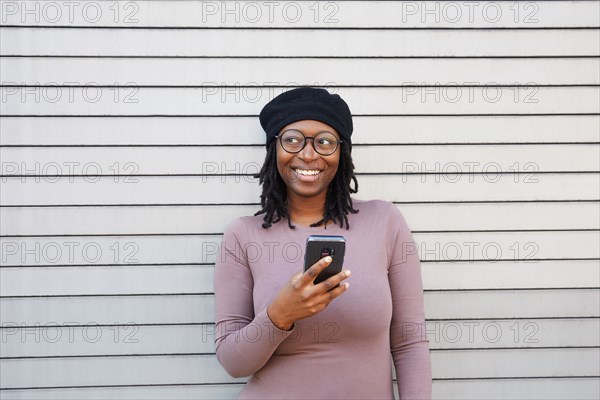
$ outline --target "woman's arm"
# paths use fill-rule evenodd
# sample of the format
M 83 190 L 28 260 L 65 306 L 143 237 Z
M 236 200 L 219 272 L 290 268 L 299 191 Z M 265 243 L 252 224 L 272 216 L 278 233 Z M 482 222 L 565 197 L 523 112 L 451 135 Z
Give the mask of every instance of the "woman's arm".
M 216 261 L 214 280 L 215 302 L 215 342 L 217 358 L 227 372 L 234 377 L 250 376 L 264 366 L 281 342 L 294 331 L 283 331 L 274 326 L 267 313 L 266 309 L 254 314 L 253 297 L 253 279 L 243 247 L 238 239 L 237 233 L 241 232 L 243 228 L 243 221 L 237 220 L 226 229 L 221 245 L 221 250 Z
M 216 335 L 215 340 L 217 357 L 228 373 L 235 377 L 251 375 L 264 366 L 281 342 L 295 331 L 295 321 L 312 316 L 322 311 L 333 301 L 347 290 L 349 284 L 341 282 L 350 276 L 350 271 L 345 270 L 314 286 L 315 277 L 331 263 L 331 257 L 324 257 L 314 264 L 304 273 L 300 271 L 289 278 L 269 306 L 254 315 L 253 294 L 253 279 L 243 247 L 243 223 L 238 221 L 225 231 L 221 247 L 220 258 L 216 262 L 215 279 Z
M 392 295 L 393 311 L 390 336 L 392 354 L 396 370 L 400 399 L 431 399 L 431 388 L 432 380 L 428 341 L 425 328 L 423 291 L 419 255 L 411 232 L 400 212 L 393 206 L 390 231 L 391 258 L 388 276 Z

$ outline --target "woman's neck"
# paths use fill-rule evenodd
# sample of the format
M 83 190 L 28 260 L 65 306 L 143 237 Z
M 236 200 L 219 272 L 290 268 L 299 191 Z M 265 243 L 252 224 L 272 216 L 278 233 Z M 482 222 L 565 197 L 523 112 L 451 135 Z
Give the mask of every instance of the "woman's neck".
M 292 193 L 288 193 L 287 201 L 288 211 L 291 220 L 300 225 L 309 226 L 323 218 L 325 211 L 326 192 L 312 197 L 302 197 Z

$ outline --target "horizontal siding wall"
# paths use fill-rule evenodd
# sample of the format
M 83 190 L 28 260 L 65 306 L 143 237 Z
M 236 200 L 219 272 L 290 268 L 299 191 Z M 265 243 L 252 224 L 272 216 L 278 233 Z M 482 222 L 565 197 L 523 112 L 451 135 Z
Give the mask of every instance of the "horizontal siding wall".
M 596 1 L 409 2 L 393 1 L 279 2 L 275 5 L 246 1 L 83 1 L 69 7 L 61 2 L 0 0 L 0 163 L 0 319 L 0 398 L 5 399 L 39 399 L 124 398 L 137 399 L 234 398 L 246 380 L 228 377 L 214 355 L 213 276 L 215 252 L 228 221 L 257 211 L 260 188 L 254 176 L 264 159 L 264 135 L 256 117 L 266 101 L 297 85 L 323 86 L 347 99 L 354 116 L 353 152 L 360 189 L 357 198 L 391 200 L 403 212 L 415 235 L 422 265 L 435 399 L 591 399 L 600 397 L 600 3 Z

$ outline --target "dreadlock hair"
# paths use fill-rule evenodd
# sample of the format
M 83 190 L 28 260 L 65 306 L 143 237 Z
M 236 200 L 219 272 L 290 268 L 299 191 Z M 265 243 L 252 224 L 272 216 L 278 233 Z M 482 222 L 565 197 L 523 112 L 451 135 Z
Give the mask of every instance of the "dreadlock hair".
M 354 165 L 352 161 L 350 150 L 346 145 L 340 145 L 341 152 L 338 169 L 334 178 L 329 185 L 326 196 L 325 213 L 322 219 L 310 225 L 312 227 L 320 226 L 330 220 L 340 224 L 341 229 L 345 226 L 349 230 L 348 214 L 360 211 L 353 208 L 353 204 L 350 194 L 358 192 L 358 182 L 354 174 Z M 259 182 L 262 186 L 261 203 L 261 210 L 253 215 L 265 214 L 263 220 L 262 226 L 265 230 L 283 218 L 287 219 L 289 228 L 294 229 L 287 208 L 287 188 L 277 169 L 276 140 L 273 140 L 268 146 L 264 163 L 259 173 L 253 177 L 259 178 Z M 351 182 L 354 182 L 354 188 L 351 187 Z

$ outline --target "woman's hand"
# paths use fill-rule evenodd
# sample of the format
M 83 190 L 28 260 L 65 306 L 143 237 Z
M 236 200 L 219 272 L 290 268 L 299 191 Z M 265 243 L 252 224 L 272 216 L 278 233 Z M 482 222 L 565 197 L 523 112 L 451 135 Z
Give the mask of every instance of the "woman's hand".
M 330 265 L 332 258 L 328 256 L 321 259 L 307 270 L 303 273 L 298 273 L 292 276 L 288 282 L 284 285 L 272 303 L 268 306 L 267 311 L 268 316 L 276 327 L 282 330 L 290 330 L 295 321 L 315 315 L 325 309 L 329 303 L 346 291 L 349 286 L 348 282 L 341 284 L 339 283 L 350 276 L 351 272 L 348 270 L 343 271 L 318 284 L 314 284 L 314 280 L 320 272 Z

